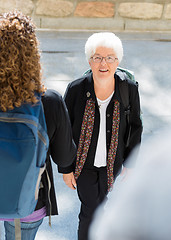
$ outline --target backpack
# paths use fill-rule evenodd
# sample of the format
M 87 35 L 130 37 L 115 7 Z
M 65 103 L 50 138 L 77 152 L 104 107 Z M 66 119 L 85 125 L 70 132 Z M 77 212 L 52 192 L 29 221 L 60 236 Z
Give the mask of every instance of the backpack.
M 25 217 L 31 214 L 34 210 L 36 206 L 38 197 L 38 192 L 41 175 L 45 168 L 45 163 L 49 142 L 43 108 L 41 100 L 41 96 L 37 96 L 38 100 L 37 104 L 24 104 L 20 107 L 16 107 L 12 110 L 5 112 L 0 111 L 0 183 L 0 218 L 12 218 L 17 219 Z
M 120 77 L 121 81 L 119 81 L 119 90 L 122 102 L 124 106 L 124 110 L 126 117 L 128 128 L 126 129 L 128 129 L 126 133 L 125 141 L 126 147 L 128 147 L 130 139 L 131 128 L 130 123 L 130 110 L 129 97 L 128 80 L 130 80 L 134 82 L 134 83 L 138 85 L 138 82 L 135 81 L 134 73 L 130 70 L 124 68 L 118 67 L 117 68 L 115 73 Z M 91 69 L 89 69 L 83 74 L 85 75 L 91 73 Z
M 131 71 L 127 69 L 118 67 L 116 71 L 116 73 L 120 78 L 123 81 L 119 81 L 119 90 L 123 105 L 124 105 L 124 110 L 126 117 L 128 127 L 126 133 L 125 140 L 125 144 L 127 148 L 129 146 L 130 138 L 131 129 L 130 122 L 130 114 L 131 108 L 129 102 L 129 97 L 128 80 L 129 80 L 133 81 L 138 87 L 138 82 L 135 81 L 134 73 Z

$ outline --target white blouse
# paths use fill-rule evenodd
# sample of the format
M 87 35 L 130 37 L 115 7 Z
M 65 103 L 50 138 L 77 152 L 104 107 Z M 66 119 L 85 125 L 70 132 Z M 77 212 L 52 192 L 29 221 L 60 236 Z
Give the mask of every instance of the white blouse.
M 112 97 L 114 92 L 106 99 L 105 100 L 101 100 L 97 98 L 98 106 L 99 106 L 100 118 L 100 122 L 99 133 L 97 145 L 96 151 L 95 155 L 94 166 L 99 167 L 107 166 L 106 165 L 107 154 L 106 141 L 106 110 L 109 103 Z

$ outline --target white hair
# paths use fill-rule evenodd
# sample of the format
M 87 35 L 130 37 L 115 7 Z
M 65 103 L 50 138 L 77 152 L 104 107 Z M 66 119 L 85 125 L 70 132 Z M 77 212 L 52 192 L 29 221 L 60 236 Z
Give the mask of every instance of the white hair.
M 112 48 L 116 55 L 119 61 L 119 63 L 121 62 L 123 55 L 123 48 L 121 40 L 115 34 L 111 32 L 98 32 L 100 33 L 95 33 L 90 36 L 87 41 L 85 45 L 85 54 L 88 62 L 93 55 L 94 55 L 97 48 L 97 47 L 101 47 Z

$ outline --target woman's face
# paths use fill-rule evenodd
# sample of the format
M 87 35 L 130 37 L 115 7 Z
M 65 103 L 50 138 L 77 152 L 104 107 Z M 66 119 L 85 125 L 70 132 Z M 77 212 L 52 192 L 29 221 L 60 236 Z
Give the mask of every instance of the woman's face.
M 91 68 L 93 73 L 93 77 L 94 81 L 104 81 L 102 82 L 109 81 L 113 81 L 114 77 L 114 74 L 119 64 L 116 54 L 113 50 L 112 48 L 100 47 L 99 46 L 96 50 L 95 54 L 92 56 L 89 62 Z

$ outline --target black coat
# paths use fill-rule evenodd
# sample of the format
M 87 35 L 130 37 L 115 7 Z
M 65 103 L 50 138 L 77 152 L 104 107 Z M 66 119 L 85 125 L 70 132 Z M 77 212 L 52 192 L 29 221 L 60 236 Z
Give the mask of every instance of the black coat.
M 46 161 L 46 168 L 51 181 L 50 199 L 51 205 L 51 214 L 54 215 L 58 214 L 57 207 L 55 192 L 53 178 L 52 167 L 50 157 L 53 161 L 59 167 L 66 167 L 72 164 L 74 160 L 76 152 L 76 147 L 73 141 L 72 136 L 72 132 L 68 112 L 65 103 L 62 98 L 60 94 L 53 90 L 47 90 L 44 96 L 42 96 L 42 100 L 43 104 L 49 139 L 49 148 Z M 48 198 L 48 185 L 46 172 L 43 173 L 42 178 L 43 188 L 40 189 L 39 194 L 38 202 L 35 210 L 42 208 L 40 207 L 46 206 L 47 214 L 48 216 L 50 213 L 50 206 Z
M 106 133 L 107 153 L 110 145 L 111 138 L 112 128 L 113 102 L 116 98 L 120 103 L 120 119 L 119 134 L 118 145 L 114 167 L 114 177 L 116 177 L 119 172 L 121 168 L 122 164 L 125 165 L 126 160 L 129 155 L 136 145 L 140 143 L 141 139 L 142 129 L 142 122 L 140 116 L 140 105 L 138 89 L 137 85 L 131 81 L 128 81 L 130 102 L 131 111 L 130 118 L 131 129 L 130 143 L 128 147 L 126 147 L 125 142 L 125 137 L 127 129 L 127 124 L 126 117 L 124 111 L 125 110 L 120 96 L 119 89 L 119 81 L 121 81 L 120 77 L 115 73 L 115 92 L 107 108 L 106 115 Z M 69 84 L 64 97 L 68 110 L 70 117 L 72 128 L 74 141 L 78 147 L 81 128 L 83 116 L 87 99 L 91 97 L 95 100 L 96 104 L 95 111 L 95 120 L 93 132 L 91 142 L 88 153 L 84 168 L 93 168 L 99 130 L 100 120 L 100 116 L 97 102 L 94 90 L 94 86 L 93 82 L 92 73 L 89 74 L 79 79 L 74 81 Z M 59 170 L 66 173 L 70 172 L 74 170 L 74 163 L 70 167 L 64 168 L 60 168 Z M 131 166 L 127 164 L 127 167 L 133 167 Z

